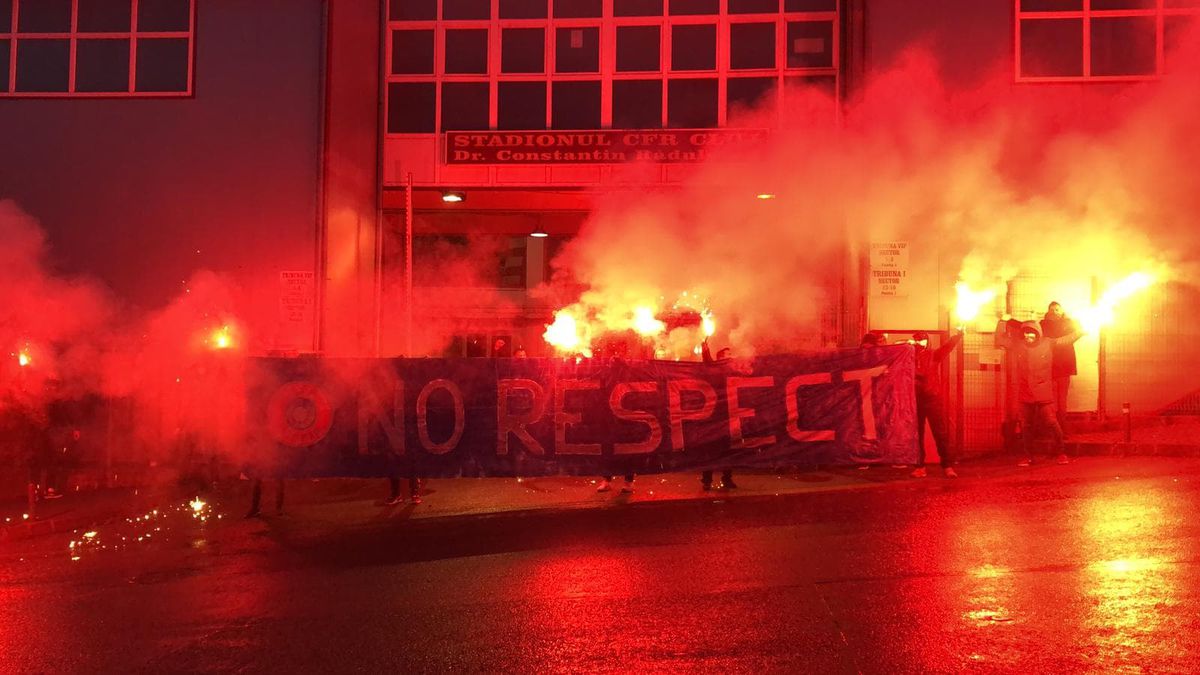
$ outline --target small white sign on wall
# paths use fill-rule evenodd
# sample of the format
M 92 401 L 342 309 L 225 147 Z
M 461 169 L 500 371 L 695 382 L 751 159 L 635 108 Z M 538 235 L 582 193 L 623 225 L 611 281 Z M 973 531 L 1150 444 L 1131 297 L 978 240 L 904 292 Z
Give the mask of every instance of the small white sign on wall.
M 871 296 L 908 297 L 909 256 L 908 241 L 870 242 L 870 276 L 869 287 Z

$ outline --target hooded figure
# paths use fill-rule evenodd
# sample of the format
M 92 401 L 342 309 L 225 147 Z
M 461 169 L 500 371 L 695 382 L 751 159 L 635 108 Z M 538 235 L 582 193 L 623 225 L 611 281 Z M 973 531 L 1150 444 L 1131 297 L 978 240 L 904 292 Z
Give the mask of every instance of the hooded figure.
M 940 459 L 941 466 L 946 477 L 953 478 L 957 475 L 952 466 L 954 459 L 949 441 L 948 424 L 941 389 L 941 364 L 962 340 L 964 334 L 959 330 L 935 350 L 928 349 L 928 334 L 921 330 L 912 335 L 915 352 L 915 372 L 914 377 L 918 431 L 921 463 L 912 473 L 913 477 L 926 477 L 924 463 L 924 439 L 926 422 L 928 421 Z
M 1024 457 L 1017 463 L 1021 466 L 1027 466 L 1032 462 L 1031 445 L 1040 426 L 1050 431 L 1058 456 L 1058 462 L 1064 464 L 1069 461 L 1064 451 L 1063 434 L 1056 415 L 1053 379 L 1053 354 L 1056 346 L 1071 345 L 1082 336 L 1082 331 L 1076 330 L 1064 336 L 1053 338 L 1043 337 L 1040 325 L 1035 321 L 1019 322 L 1011 320 L 999 322 L 996 332 L 996 345 L 1008 350 L 1017 387 L 1017 393 L 1021 409 L 1022 444 Z

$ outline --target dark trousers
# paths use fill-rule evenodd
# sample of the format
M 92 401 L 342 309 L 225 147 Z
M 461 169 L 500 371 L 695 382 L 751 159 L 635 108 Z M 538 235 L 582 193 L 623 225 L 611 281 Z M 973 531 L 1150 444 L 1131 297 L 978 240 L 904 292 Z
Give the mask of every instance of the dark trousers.
M 711 486 L 713 479 L 713 471 L 709 470 L 702 473 L 701 481 L 704 486 Z M 722 483 L 732 483 L 732 469 L 725 469 L 722 473 Z
M 944 403 L 939 395 L 923 392 L 917 390 L 916 403 L 918 434 L 918 439 L 920 451 L 920 465 L 925 464 L 925 448 L 924 441 L 926 422 L 931 430 L 942 467 L 950 467 L 955 459 L 948 435 L 948 425 Z
M 254 479 L 251 500 L 250 514 L 258 514 L 260 510 L 261 501 L 263 489 L 263 479 Z M 276 510 L 279 514 L 283 512 L 284 497 L 285 494 L 283 478 L 276 481 Z
M 401 484 L 400 478 L 396 477 L 389 477 L 390 499 L 395 499 L 401 496 L 400 486 Z M 414 476 L 409 476 L 408 482 L 410 497 L 418 495 L 420 487 L 420 482 L 418 478 Z
M 1055 410 L 1056 418 L 1061 429 L 1065 436 L 1066 424 L 1067 400 L 1070 384 L 1071 376 L 1053 377 L 1053 382 L 1055 398 Z
M 1055 406 L 1053 402 L 1045 402 L 1021 403 L 1021 425 L 1022 449 L 1026 458 L 1032 458 L 1032 445 L 1040 430 L 1045 430 L 1049 432 L 1057 454 L 1063 454 L 1065 450 L 1063 433 L 1056 416 Z

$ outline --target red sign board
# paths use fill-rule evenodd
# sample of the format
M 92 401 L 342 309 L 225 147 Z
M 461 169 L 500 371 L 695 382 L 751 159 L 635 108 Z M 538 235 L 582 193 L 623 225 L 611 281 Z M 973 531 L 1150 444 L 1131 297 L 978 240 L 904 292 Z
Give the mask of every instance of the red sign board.
M 613 130 L 502 132 L 446 132 L 446 164 L 461 165 L 596 164 L 613 164 L 638 161 L 664 163 L 692 163 L 705 161 L 712 152 L 729 145 L 759 142 L 766 139 L 769 131 L 762 129 L 739 130 L 721 129 L 661 129 L 657 130 Z

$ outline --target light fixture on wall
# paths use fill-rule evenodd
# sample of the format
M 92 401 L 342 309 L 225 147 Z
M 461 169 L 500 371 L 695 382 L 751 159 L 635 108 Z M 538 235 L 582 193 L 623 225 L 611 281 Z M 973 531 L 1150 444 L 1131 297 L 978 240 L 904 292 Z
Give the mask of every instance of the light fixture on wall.
M 450 203 L 457 203 L 465 201 L 466 197 L 465 193 L 460 191 L 443 191 L 441 198 L 443 202 Z
M 539 238 L 545 238 L 549 236 L 544 230 L 541 226 L 537 226 L 529 235 L 530 237 Z

